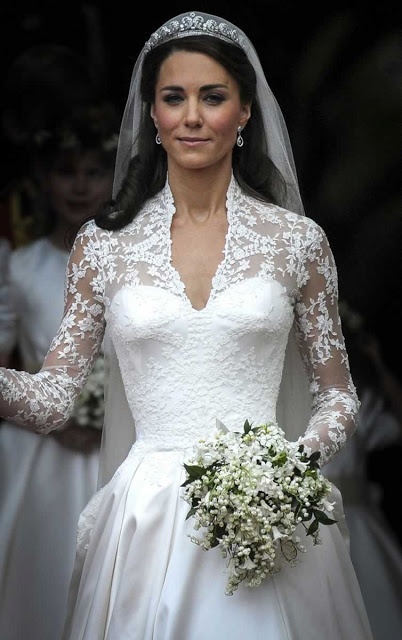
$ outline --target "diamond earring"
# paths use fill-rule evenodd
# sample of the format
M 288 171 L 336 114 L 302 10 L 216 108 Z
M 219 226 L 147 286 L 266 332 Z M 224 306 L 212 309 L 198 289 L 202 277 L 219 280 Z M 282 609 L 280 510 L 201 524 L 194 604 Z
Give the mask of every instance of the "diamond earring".
M 242 147 L 244 143 L 244 142 L 242 135 L 241 136 L 242 128 L 240 125 L 237 130 L 237 138 L 236 143 L 238 147 Z

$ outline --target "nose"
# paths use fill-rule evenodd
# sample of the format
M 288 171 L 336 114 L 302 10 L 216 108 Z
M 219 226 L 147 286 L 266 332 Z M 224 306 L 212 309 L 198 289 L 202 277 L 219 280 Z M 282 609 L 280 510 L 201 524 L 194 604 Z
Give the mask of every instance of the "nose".
M 73 184 L 72 184 L 74 192 L 79 194 L 84 193 L 87 191 L 89 182 L 87 175 L 83 172 L 76 172 L 74 175 Z
M 202 116 L 198 99 L 196 98 L 189 98 L 186 105 L 185 120 L 186 125 L 190 127 L 198 127 L 202 126 Z

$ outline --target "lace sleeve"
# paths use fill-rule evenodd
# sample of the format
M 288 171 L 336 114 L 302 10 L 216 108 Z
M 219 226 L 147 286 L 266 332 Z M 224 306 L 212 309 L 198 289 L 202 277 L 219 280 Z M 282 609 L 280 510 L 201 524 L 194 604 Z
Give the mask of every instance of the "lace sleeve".
M 28 426 L 41 433 L 46 433 L 64 423 L 72 413 L 74 403 L 88 376 L 101 347 L 104 331 L 104 280 L 102 276 L 101 257 L 102 244 L 97 237 L 96 226 L 92 223 L 87 223 L 78 234 L 71 252 L 67 271 L 64 315 L 58 331 L 52 342 L 40 371 L 35 374 L 9 369 L 0 369 L 0 415 L 16 424 Z
M 303 267 L 300 271 L 299 294 L 296 304 L 296 335 L 303 361 L 309 377 L 312 400 L 312 413 L 306 432 L 299 440 L 312 450 L 319 450 L 321 454 L 321 464 L 325 464 L 336 452 L 342 448 L 355 429 L 358 410 L 360 405 L 350 373 L 348 358 L 343 337 L 338 309 L 338 284 L 336 267 L 333 255 L 325 234 L 317 224 L 310 229 L 310 235 Z

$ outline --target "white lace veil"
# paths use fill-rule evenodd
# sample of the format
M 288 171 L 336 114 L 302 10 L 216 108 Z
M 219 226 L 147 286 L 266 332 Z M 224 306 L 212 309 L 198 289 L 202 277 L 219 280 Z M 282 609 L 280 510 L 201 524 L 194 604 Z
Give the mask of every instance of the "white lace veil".
M 134 65 L 128 97 L 121 125 L 116 162 L 113 193 L 116 197 L 126 173 L 130 159 L 137 153 L 137 137 L 144 107 L 140 93 L 140 87 L 144 57 L 149 50 L 168 40 L 187 36 L 204 34 L 229 41 L 243 48 L 255 70 L 257 78 L 257 95 L 262 114 L 268 155 L 287 183 L 288 192 L 285 201 L 278 203 L 283 207 L 303 215 L 304 210 L 299 188 L 292 150 L 285 122 L 279 106 L 268 84 L 255 48 L 243 31 L 225 19 L 201 12 L 193 11 L 181 14 L 169 20 L 154 32 L 145 44 Z M 135 428 L 126 402 L 112 341 L 106 338 L 106 355 L 109 359 L 110 377 L 106 391 L 106 415 L 102 445 L 99 486 L 107 482 L 126 456 L 135 438 Z M 290 440 L 296 440 L 305 430 L 310 412 L 310 399 L 306 377 L 292 331 L 288 344 L 277 415 Z

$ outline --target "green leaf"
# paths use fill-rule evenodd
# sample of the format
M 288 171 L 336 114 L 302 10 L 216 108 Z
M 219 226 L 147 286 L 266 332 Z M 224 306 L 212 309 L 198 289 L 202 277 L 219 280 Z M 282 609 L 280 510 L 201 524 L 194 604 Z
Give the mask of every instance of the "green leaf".
M 223 526 L 216 525 L 214 528 L 213 532 L 214 538 L 221 539 L 224 535 L 226 532 L 226 528 Z
M 319 451 L 315 451 L 310 455 L 308 459 L 309 463 L 311 469 L 318 469 L 319 467 L 318 461 L 321 456 L 321 454 Z
M 335 524 L 337 521 L 328 517 L 323 511 L 315 510 L 313 512 L 315 517 L 319 523 L 327 525 Z
M 248 434 L 251 429 L 251 425 L 247 418 L 244 424 L 244 433 Z
M 210 545 L 210 548 L 214 548 L 218 546 L 219 545 L 219 541 L 216 539 L 212 541 Z
M 194 479 L 195 478 L 189 478 L 183 482 L 180 486 L 183 487 L 185 487 L 193 483 Z
M 187 520 L 188 519 L 196 513 L 197 509 L 194 507 L 192 507 L 188 512 L 185 519 Z
M 203 467 L 196 465 L 189 465 L 185 463 L 184 462 L 184 466 L 187 472 L 192 479 L 196 479 L 200 478 L 206 473 L 206 469 Z
M 318 530 L 319 526 L 319 522 L 316 520 L 314 520 L 309 527 L 306 534 L 307 536 L 312 535 L 314 535 Z

